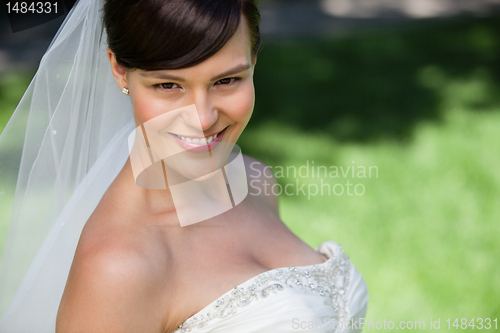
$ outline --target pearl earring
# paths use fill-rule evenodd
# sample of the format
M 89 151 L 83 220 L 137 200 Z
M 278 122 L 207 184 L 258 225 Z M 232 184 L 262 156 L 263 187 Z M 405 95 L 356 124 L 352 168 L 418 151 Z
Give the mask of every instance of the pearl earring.
M 129 89 L 125 87 L 122 89 L 122 91 L 125 95 L 129 95 Z

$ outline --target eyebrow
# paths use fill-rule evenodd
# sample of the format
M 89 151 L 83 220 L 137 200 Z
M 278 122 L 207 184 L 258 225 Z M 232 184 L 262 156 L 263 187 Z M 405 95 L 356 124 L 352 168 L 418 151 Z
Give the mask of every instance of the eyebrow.
M 139 74 L 144 77 L 151 77 L 161 79 L 179 81 L 184 83 L 185 79 L 181 77 L 169 74 L 165 72 L 159 71 L 146 71 Z M 247 70 L 251 68 L 251 64 L 241 64 L 231 69 L 212 78 L 211 81 L 215 81 L 224 78 Z

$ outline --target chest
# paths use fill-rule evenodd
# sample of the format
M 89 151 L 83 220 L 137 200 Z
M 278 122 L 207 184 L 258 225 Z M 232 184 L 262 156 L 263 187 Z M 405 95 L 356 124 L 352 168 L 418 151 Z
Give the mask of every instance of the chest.
M 193 225 L 190 229 L 183 229 L 181 234 L 167 242 L 165 251 L 169 253 L 166 273 L 169 277 L 170 283 L 165 286 L 168 308 L 175 313 L 174 317 L 175 327 L 228 291 L 262 273 L 278 267 L 287 267 L 291 265 L 304 265 L 321 263 L 326 259 L 296 237 L 273 212 L 253 202 L 246 202 L 245 204 L 229 212 L 224 216 L 225 220 L 215 220 L 205 224 Z

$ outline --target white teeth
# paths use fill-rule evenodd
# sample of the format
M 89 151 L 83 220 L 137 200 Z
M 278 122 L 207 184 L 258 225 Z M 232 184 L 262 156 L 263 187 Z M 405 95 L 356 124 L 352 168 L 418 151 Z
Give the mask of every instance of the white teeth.
M 181 140 L 188 143 L 201 144 L 205 144 L 210 143 L 218 137 L 219 133 L 217 134 L 216 134 L 207 138 L 203 138 L 199 139 L 195 138 L 192 139 L 188 137 L 179 136 L 177 135 Z

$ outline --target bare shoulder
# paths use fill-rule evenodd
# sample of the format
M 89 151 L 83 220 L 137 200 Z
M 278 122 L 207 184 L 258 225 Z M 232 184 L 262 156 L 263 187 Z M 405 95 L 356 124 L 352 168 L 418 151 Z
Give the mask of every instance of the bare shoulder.
M 89 332 L 107 332 L 111 333 L 142 332 L 164 332 L 165 324 L 160 312 L 154 310 L 164 308 L 158 288 L 158 284 L 150 261 L 145 259 L 144 252 L 126 242 L 119 246 L 114 241 L 107 244 L 103 242 L 79 243 L 57 314 L 56 333 Z
M 278 216 L 279 214 L 279 197 L 273 193 L 272 189 L 276 182 L 274 175 L 270 167 L 269 167 L 261 161 L 252 157 L 244 154 L 243 157 L 246 169 L 249 186 L 249 195 L 261 198 L 267 203 Z

